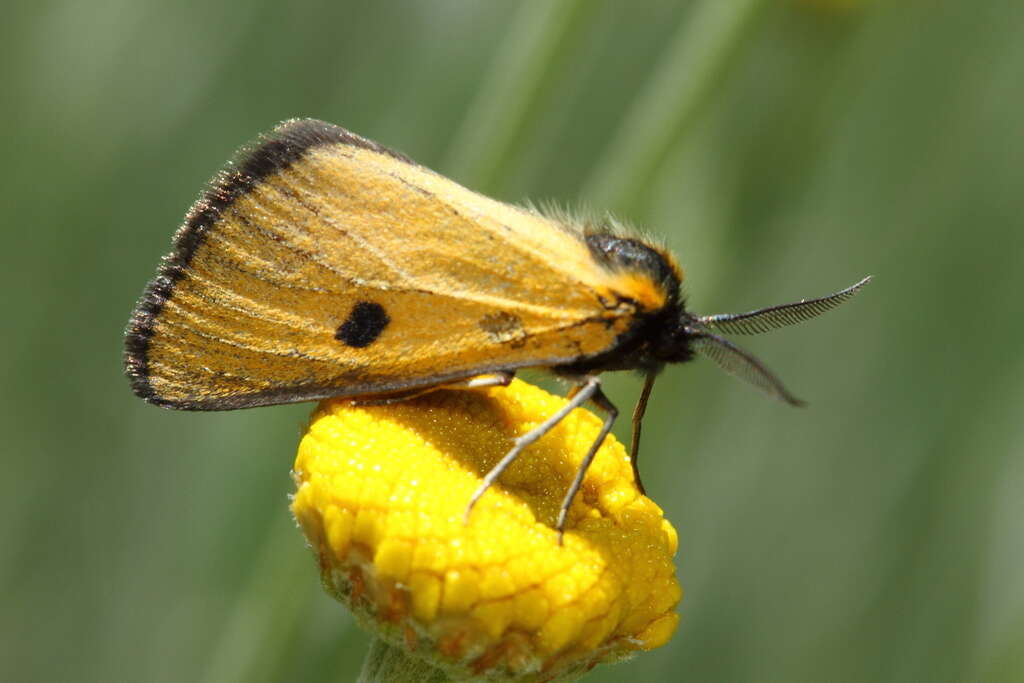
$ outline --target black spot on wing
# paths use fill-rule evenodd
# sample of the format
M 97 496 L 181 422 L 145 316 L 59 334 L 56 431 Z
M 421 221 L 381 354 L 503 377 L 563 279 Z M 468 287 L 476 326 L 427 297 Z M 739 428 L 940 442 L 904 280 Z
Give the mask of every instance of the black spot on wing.
M 390 319 L 383 306 L 374 302 L 363 301 L 356 304 L 345 321 L 336 331 L 335 338 L 351 347 L 362 348 L 369 346 L 377 339 L 389 323 Z
M 175 236 L 172 253 L 165 256 L 156 276 L 147 286 L 136 306 L 126 330 L 125 353 L 125 371 L 136 394 L 150 402 L 167 405 L 171 404 L 157 395 L 149 381 L 148 352 L 156 320 L 177 284 L 187 273 L 191 260 L 210 229 L 236 200 L 250 191 L 268 176 L 285 169 L 301 159 L 312 148 L 334 144 L 345 144 L 385 154 L 405 163 L 416 163 L 402 155 L 332 124 L 312 119 L 294 119 L 282 123 L 250 145 L 242 148 L 231 162 L 212 180 L 207 189 L 193 205 Z

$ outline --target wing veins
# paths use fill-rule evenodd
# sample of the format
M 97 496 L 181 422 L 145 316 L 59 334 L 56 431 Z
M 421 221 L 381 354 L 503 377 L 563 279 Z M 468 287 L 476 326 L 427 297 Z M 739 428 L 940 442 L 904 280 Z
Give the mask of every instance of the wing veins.
M 267 259 L 250 250 L 240 247 L 214 230 L 207 238 L 208 242 L 217 244 L 220 252 L 226 254 L 238 271 L 268 284 L 298 291 L 310 292 L 324 294 L 341 294 L 339 290 L 299 284 L 293 281 L 282 279 L 273 279 L 265 274 L 256 270 L 245 268 L 247 262 L 257 262 L 263 266 L 269 271 L 275 266 L 275 262 Z M 288 249 L 298 254 L 302 253 L 288 245 Z
M 248 310 L 237 305 L 221 301 L 209 302 L 229 313 L 234 313 L 263 322 L 293 330 L 308 338 L 311 331 L 309 326 L 300 324 L 278 317 L 273 318 L 262 316 L 258 311 Z M 180 312 L 183 318 L 189 319 L 190 329 L 198 331 L 202 329 L 194 324 L 203 320 L 205 316 L 182 304 L 177 304 L 176 310 Z M 211 336 L 210 339 L 216 339 L 216 336 Z M 239 338 L 236 333 L 234 338 Z M 230 334 L 230 331 L 223 334 Z
M 374 245 L 363 237 L 357 235 L 341 226 L 331 217 L 315 208 L 315 203 L 311 204 L 308 199 L 304 199 L 300 194 L 304 194 L 315 202 L 320 197 L 324 197 L 323 193 L 317 193 L 307 189 L 314 185 L 309 172 L 292 166 L 289 170 L 289 174 L 294 178 L 286 178 L 282 172 L 280 187 L 275 187 L 276 191 L 289 196 L 307 211 L 345 237 L 351 240 L 359 247 L 372 254 L 377 260 L 407 283 L 413 282 L 415 278 L 398 266 Z M 302 181 L 305 187 L 296 187 L 296 180 Z
M 554 272 L 565 273 L 564 264 L 552 253 L 534 244 L 520 232 L 503 223 L 495 221 L 493 225 L 479 221 L 472 221 L 477 228 L 497 235 L 502 242 L 503 248 L 517 251 L 544 265 Z M 429 197 L 441 205 L 455 211 L 459 216 L 465 216 L 465 207 L 454 203 L 447 198 L 419 187 L 396 174 L 379 168 L 379 173 L 399 182 L 405 187 L 411 188 Z M 570 226 L 546 217 L 534 211 L 507 203 L 506 208 L 525 214 L 526 217 L 554 223 L 552 228 L 561 232 L 569 231 L 571 236 L 575 237 Z M 310 180 L 310 171 L 293 167 L 289 171 L 303 179 L 306 183 L 315 186 Z M 355 158 L 355 154 L 346 149 L 334 151 L 339 155 L 351 160 Z M 323 197 L 322 193 L 304 190 L 311 198 Z M 503 233 L 515 234 L 520 239 L 508 240 Z M 591 288 L 578 279 L 574 279 L 574 284 Z M 429 169 L 419 168 L 419 170 L 434 175 L 438 175 Z M 405 274 L 413 282 L 417 282 L 417 276 Z M 454 182 L 441 177 L 445 182 Z M 504 232 L 494 229 L 500 227 Z

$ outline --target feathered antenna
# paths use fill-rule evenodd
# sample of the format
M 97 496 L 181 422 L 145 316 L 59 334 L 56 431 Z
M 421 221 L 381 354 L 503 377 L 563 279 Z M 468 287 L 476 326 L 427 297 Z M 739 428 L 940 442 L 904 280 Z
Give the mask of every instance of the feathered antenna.
M 692 329 L 693 339 L 691 347 L 701 355 L 710 359 L 726 372 L 751 384 L 773 397 L 795 406 L 802 406 L 807 404 L 787 390 L 778 378 L 761 363 L 757 358 L 721 336 L 697 329 Z
M 721 314 L 705 316 L 694 316 L 690 325 L 685 328 L 691 340 L 691 348 L 714 362 L 725 371 L 750 383 L 773 397 L 795 406 L 806 405 L 784 387 L 780 380 L 755 357 L 715 332 L 730 334 L 758 334 L 811 319 L 845 302 L 871 280 L 870 276 L 847 288 L 823 297 L 770 307 L 739 314 Z
M 869 275 L 850 287 L 820 298 L 773 306 L 739 314 L 721 314 L 697 317 L 698 322 L 707 329 L 728 334 L 740 334 L 749 335 L 762 333 L 809 320 L 831 309 L 848 300 L 872 279 Z

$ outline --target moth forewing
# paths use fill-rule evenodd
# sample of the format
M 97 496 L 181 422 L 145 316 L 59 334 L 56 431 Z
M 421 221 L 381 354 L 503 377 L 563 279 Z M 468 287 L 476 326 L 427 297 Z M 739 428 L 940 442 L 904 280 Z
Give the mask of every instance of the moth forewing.
M 630 307 L 609 307 L 613 296 L 580 234 L 542 216 L 477 195 L 407 159 L 328 124 L 302 121 L 287 123 L 244 154 L 233 170 L 220 174 L 188 216 L 161 277 L 149 286 L 128 330 L 127 368 L 138 394 L 154 402 L 186 409 L 225 409 L 339 396 L 358 396 L 432 385 L 495 371 L 560 364 L 607 350 L 630 327 Z

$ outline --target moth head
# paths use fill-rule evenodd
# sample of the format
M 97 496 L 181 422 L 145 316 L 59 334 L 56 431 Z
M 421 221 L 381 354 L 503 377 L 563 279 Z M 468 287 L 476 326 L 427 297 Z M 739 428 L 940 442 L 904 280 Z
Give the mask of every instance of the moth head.
M 709 358 L 725 371 L 750 383 L 775 398 L 796 406 L 805 404 L 789 392 L 777 377 L 757 358 L 728 339 L 723 335 L 754 335 L 806 321 L 831 309 L 848 300 L 870 281 L 871 277 L 866 277 L 854 285 L 824 297 L 768 307 L 744 313 L 734 314 L 696 315 L 682 312 L 677 333 L 684 337 L 687 351 Z

